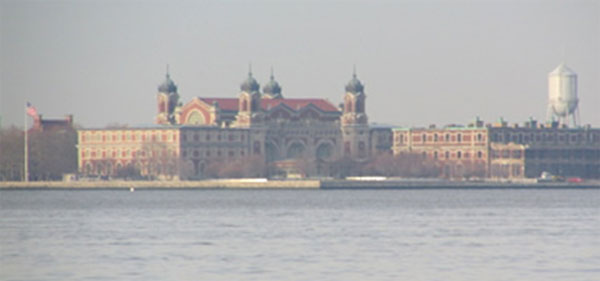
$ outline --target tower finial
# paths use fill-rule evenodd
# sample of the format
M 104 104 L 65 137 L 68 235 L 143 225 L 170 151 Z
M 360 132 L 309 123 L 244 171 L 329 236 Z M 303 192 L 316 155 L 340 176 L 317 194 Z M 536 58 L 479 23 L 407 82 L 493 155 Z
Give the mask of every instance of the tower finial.
M 271 66 L 270 71 L 270 79 L 273 80 L 274 80 L 274 75 L 273 66 Z
M 356 78 L 357 74 L 356 76 L 356 66 L 354 63 L 353 68 L 353 78 Z
M 252 76 L 252 64 L 253 63 L 249 62 L 249 73 L 248 71 L 249 76 Z
M 167 64 L 166 67 L 166 76 L 168 79 L 170 75 L 169 70 L 169 64 Z

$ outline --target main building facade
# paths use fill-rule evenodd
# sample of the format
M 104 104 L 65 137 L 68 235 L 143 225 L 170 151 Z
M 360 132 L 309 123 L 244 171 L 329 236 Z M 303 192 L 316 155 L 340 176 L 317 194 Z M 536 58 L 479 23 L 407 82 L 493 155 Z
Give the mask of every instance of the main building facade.
M 369 128 L 366 110 L 366 98 L 364 87 L 355 74 L 346 86 L 342 105 L 337 107 L 327 100 L 316 98 L 288 99 L 283 96 L 281 87 L 272 74 L 269 81 L 262 89 L 250 72 L 240 87 L 240 92 L 237 98 L 196 97 L 184 104 L 180 102 L 176 85 L 167 73 L 165 81 L 158 87 L 156 125 L 148 127 L 103 129 L 79 129 L 79 169 L 83 174 L 112 175 L 124 167 L 133 166 L 146 175 L 151 175 L 161 178 L 173 178 L 194 179 L 206 177 L 208 168 L 212 165 L 225 165 L 241 161 L 252 161 L 258 165 L 264 165 L 270 176 L 291 173 L 307 176 L 332 176 L 335 172 L 331 165 L 342 158 L 360 162 L 377 153 L 390 151 L 392 139 L 391 128 Z

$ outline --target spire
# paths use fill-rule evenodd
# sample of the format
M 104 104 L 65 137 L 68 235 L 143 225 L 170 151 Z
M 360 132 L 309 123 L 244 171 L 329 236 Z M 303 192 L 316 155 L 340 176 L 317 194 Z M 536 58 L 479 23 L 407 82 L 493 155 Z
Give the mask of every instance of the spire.
M 247 93 L 258 92 L 260 88 L 259 85 L 256 80 L 252 76 L 252 67 L 250 62 L 249 64 L 248 75 L 247 79 L 243 82 L 242 83 L 240 87 L 241 90 L 247 92 Z
M 273 68 L 271 65 L 270 74 L 270 80 L 263 88 L 263 92 L 267 98 L 282 98 L 281 91 L 281 87 L 278 83 L 274 78 L 274 73 Z
M 177 91 L 177 87 L 174 82 L 170 79 L 169 64 L 167 64 L 166 67 L 166 78 L 164 82 L 158 87 L 158 91 L 164 93 L 172 93 Z
M 346 92 L 350 92 L 355 94 L 359 93 L 363 93 L 364 89 L 364 86 L 357 77 L 356 72 L 356 67 L 354 64 L 353 69 L 353 73 L 352 78 L 348 83 L 345 88 L 346 90 Z

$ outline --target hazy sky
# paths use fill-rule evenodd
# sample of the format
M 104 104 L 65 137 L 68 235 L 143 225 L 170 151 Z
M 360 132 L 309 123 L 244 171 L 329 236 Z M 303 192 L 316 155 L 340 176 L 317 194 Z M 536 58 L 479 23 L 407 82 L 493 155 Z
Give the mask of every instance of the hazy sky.
M 547 74 L 564 61 L 578 74 L 581 119 L 597 128 L 600 123 L 600 1 L 448 1 L 237 1 L 233 2 L 215 1 L 0 1 L 0 113 L 3 125 L 22 125 L 25 101 L 29 101 L 46 117 L 57 117 L 74 113 L 75 122 L 86 127 L 97 127 L 116 122 L 131 125 L 152 123 L 155 115 L 157 86 L 164 80 L 166 64 L 170 64 L 171 75 L 184 103 L 195 96 L 214 97 L 237 97 L 240 83 L 246 78 L 249 61 L 261 86 L 268 81 L 270 66 L 274 67 L 276 78 L 283 87 L 283 96 L 293 98 L 312 97 L 327 98 L 336 105 L 342 101 L 344 86 L 351 77 L 353 64 L 366 87 L 368 114 L 371 122 L 410 126 L 442 125 L 452 123 L 465 124 L 478 116 L 491 123 L 502 116 L 510 122 L 522 122 L 531 117 L 544 121 L 547 107 Z

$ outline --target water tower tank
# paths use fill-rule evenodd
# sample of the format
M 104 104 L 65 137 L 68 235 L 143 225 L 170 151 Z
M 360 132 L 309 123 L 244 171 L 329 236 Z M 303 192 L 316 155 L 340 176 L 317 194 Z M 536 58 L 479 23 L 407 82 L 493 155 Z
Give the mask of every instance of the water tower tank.
M 569 68 L 563 63 L 548 75 L 549 89 L 548 112 L 547 118 L 552 121 L 558 121 L 559 124 L 563 126 L 567 126 L 571 124 L 576 127 L 579 120 L 577 89 L 577 74 Z
M 570 69 L 563 63 L 550 73 L 548 78 L 549 82 L 549 105 L 553 114 L 560 118 L 565 118 L 574 113 L 577 108 L 578 103 L 577 92 L 577 74 Z

